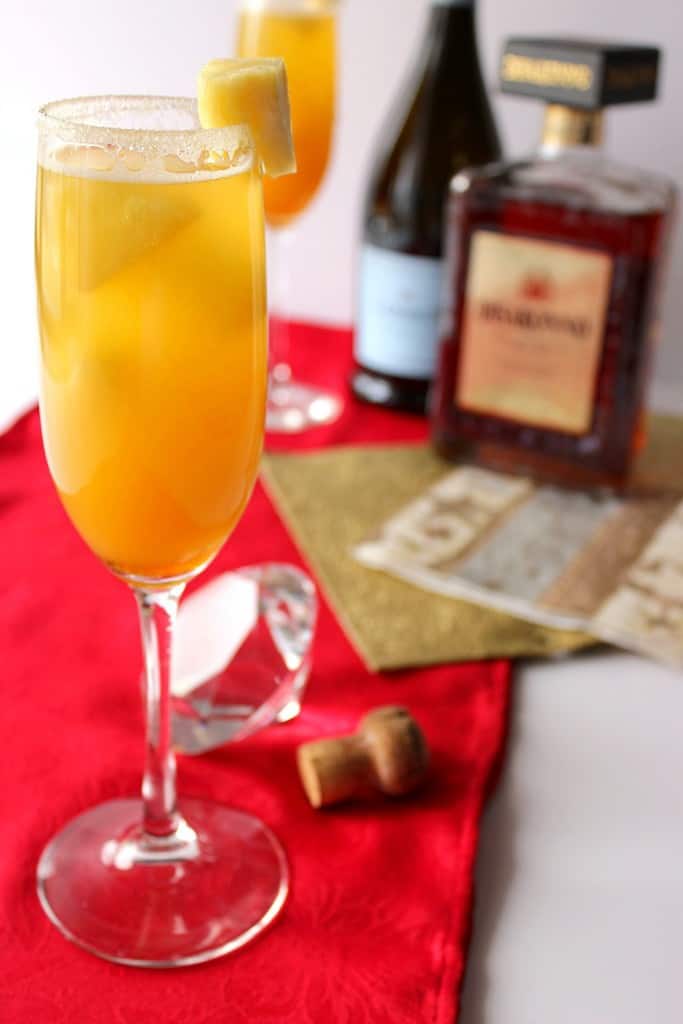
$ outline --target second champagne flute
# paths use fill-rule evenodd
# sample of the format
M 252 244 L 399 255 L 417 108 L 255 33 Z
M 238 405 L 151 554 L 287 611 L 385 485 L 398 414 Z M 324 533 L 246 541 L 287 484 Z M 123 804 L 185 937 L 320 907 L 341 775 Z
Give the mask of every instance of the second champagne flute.
M 337 0 L 241 0 L 237 46 L 241 57 L 280 56 L 285 59 L 289 84 L 293 133 L 299 171 L 294 175 L 265 182 L 264 198 L 274 267 L 274 299 L 271 320 L 271 349 L 267 414 L 267 429 L 275 432 L 294 433 L 333 421 L 341 413 L 342 403 L 339 397 L 314 386 L 294 380 L 290 362 L 291 335 L 287 318 L 290 286 L 289 265 L 293 221 L 309 204 L 319 188 L 328 164 L 334 123 L 336 94 L 336 28 Z

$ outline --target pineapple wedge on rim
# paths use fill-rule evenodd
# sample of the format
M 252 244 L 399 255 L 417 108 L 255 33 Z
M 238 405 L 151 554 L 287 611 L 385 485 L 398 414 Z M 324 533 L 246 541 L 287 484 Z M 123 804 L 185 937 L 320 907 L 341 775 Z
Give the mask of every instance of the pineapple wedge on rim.
M 244 124 L 248 125 L 265 174 L 273 178 L 296 172 L 296 161 L 292 136 L 290 108 L 285 64 L 283 58 L 254 58 L 250 59 L 213 59 L 201 69 L 198 79 L 198 106 L 200 121 L 204 128 L 219 128 L 229 125 Z

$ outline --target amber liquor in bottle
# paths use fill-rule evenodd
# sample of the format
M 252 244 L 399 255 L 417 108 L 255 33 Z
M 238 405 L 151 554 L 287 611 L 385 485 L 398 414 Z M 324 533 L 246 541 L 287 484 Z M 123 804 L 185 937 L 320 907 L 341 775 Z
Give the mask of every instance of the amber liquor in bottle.
M 650 48 L 548 39 L 508 41 L 503 53 L 501 71 L 503 90 L 548 100 L 542 149 L 530 159 L 493 165 L 457 176 L 452 182 L 448 212 L 446 292 L 448 298 L 433 405 L 433 438 L 438 449 L 449 458 L 469 457 L 503 469 L 525 472 L 570 486 L 622 487 L 628 480 L 632 460 L 644 442 L 644 401 L 657 323 L 658 294 L 675 193 L 671 183 L 607 160 L 600 150 L 604 106 L 655 98 L 659 52 Z

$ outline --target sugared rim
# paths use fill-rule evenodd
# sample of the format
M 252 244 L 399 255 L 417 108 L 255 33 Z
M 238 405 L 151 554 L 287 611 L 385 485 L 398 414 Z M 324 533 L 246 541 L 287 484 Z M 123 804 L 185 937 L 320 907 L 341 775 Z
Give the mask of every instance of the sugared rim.
M 38 113 L 38 129 L 41 137 L 55 138 L 64 143 L 87 146 L 117 147 L 142 153 L 147 157 L 175 155 L 187 160 L 195 160 L 205 151 L 221 151 L 232 155 L 252 150 L 252 142 L 248 128 L 243 125 L 209 129 L 202 128 L 199 123 L 196 100 L 184 97 L 127 95 L 99 95 L 53 101 L 41 107 Z M 120 115 L 126 112 L 151 115 L 169 113 L 175 111 L 192 119 L 195 125 L 185 128 L 130 127 L 106 124 L 107 116 Z

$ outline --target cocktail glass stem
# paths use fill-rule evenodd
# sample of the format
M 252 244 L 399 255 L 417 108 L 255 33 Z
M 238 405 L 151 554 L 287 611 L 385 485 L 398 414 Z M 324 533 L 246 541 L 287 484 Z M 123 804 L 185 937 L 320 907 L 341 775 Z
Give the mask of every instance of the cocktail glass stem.
M 269 346 L 269 380 L 266 428 L 273 433 L 294 433 L 335 421 L 342 411 L 342 401 L 340 396 L 313 385 L 302 383 L 294 376 L 290 363 L 291 343 L 291 244 L 295 231 L 288 227 L 274 229 L 269 232 L 270 294 Z
M 290 327 L 288 317 L 290 312 L 291 292 L 291 245 L 293 233 L 288 227 L 268 230 L 269 289 L 271 297 L 270 307 L 272 313 L 269 326 L 269 383 L 271 388 L 285 385 L 292 379 Z
M 146 731 L 145 764 L 142 788 L 144 829 L 149 835 L 160 838 L 175 835 L 180 821 L 176 807 L 176 770 L 175 757 L 171 747 L 171 717 L 170 694 L 173 638 L 179 600 L 184 589 L 184 583 L 165 590 L 157 591 L 135 590 L 139 612 L 144 662 Z
M 273 390 L 285 388 L 292 379 L 292 370 L 289 362 L 290 344 L 290 325 L 283 317 L 274 312 L 269 321 L 269 336 L 272 356 L 269 368 L 269 387 L 271 398 Z

